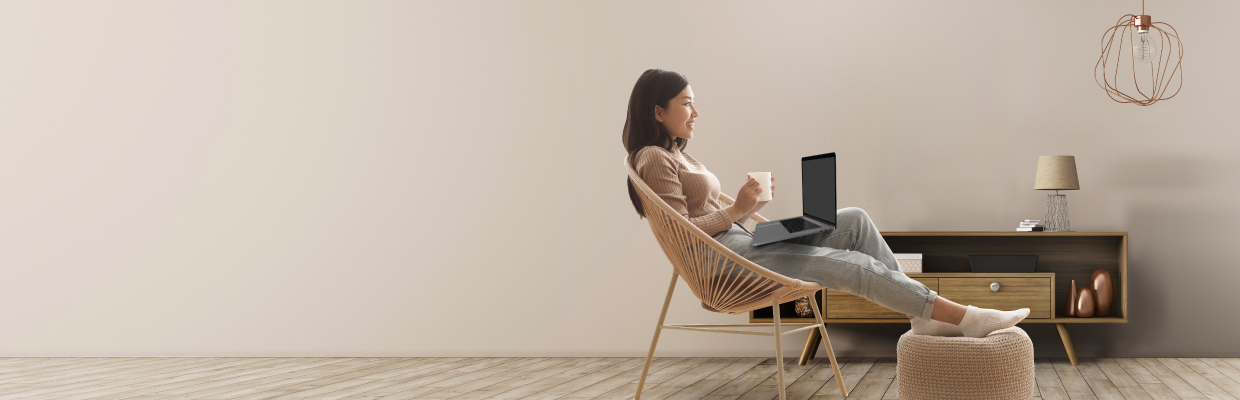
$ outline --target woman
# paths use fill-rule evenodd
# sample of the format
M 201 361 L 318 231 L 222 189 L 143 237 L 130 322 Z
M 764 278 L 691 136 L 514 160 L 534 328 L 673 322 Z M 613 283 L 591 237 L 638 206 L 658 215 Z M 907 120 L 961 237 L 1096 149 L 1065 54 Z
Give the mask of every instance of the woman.
M 732 205 L 725 207 L 719 202 L 720 184 L 714 175 L 685 151 L 689 139 L 693 138 L 697 111 L 693 104 L 693 92 L 684 76 L 672 71 L 649 69 L 640 76 L 632 92 L 622 138 L 631 164 L 642 178 L 665 202 L 699 228 L 741 256 L 780 274 L 860 296 L 910 317 L 914 333 L 951 336 L 983 337 L 993 331 L 1013 326 L 1028 315 L 1029 310 L 1002 311 L 961 305 L 941 297 L 937 293 L 900 272 L 894 256 L 866 213 L 857 207 L 838 210 L 837 229 L 758 247 L 751 246 L 753 235 L 741 225 L 768 203 L 756 201 L 761 190 L 756 179 L 750 178 L 742 185 Z M 639 215 L 645 217 L 641 203 L 631 182 L 626 178 L 630 197 Z

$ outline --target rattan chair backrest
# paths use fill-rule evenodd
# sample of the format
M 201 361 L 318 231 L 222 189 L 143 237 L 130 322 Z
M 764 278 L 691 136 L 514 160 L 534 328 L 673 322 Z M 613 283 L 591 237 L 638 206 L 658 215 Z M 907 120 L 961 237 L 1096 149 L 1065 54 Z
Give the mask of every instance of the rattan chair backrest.
M 658 242 L 675 270 L 705 306 L 719 312 L 738 314 L 770 306 L 772 297 L 776 297 L 782 303 L 810 295 L 823 288 L 821 285 L 784 276 L 753 263 L 724 246 L 690 222 L 685 216 L 674 210 L 647 186 L 625 157 L 624 164 L 630 179 L 639 196 L 649 224 Z

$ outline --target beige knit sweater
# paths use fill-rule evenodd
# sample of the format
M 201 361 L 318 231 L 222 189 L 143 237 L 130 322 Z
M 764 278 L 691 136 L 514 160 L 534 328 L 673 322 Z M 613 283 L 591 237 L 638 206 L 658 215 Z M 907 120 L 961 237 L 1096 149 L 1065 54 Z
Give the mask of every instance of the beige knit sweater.
M 714 235 L 730 229 L 733 221 L 719 200 L 721 186 L 715 175 L 691 156 L 675 147 L 670 151 L 657 146 L 648 146 L 636 152 L 634 167 L 645 183 L 671 207 L 708 235 Z

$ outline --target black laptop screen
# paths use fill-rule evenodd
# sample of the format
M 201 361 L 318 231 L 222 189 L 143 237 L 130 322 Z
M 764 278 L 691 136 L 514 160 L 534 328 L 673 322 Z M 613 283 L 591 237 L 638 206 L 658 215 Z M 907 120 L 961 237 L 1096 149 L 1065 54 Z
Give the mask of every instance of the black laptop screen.
M 835 153 L 824 154 L 802 158 L 802 167 L 803 213 L 808 216 L 835 224 L 837 211 L 836 204 L 836 160 Z

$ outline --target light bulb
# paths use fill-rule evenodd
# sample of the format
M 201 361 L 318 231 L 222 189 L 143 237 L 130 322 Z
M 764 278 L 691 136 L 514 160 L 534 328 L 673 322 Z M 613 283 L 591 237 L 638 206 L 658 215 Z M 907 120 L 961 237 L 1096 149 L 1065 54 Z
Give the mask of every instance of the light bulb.
M 1159 57 L 1159 47 L 1157 35 L 1150 35 L 1150 30 L 1138 31 L 1137 37 L 1133 42 L 1133 55 L 1136 62 L 1143 63 L 1148 63 Z

